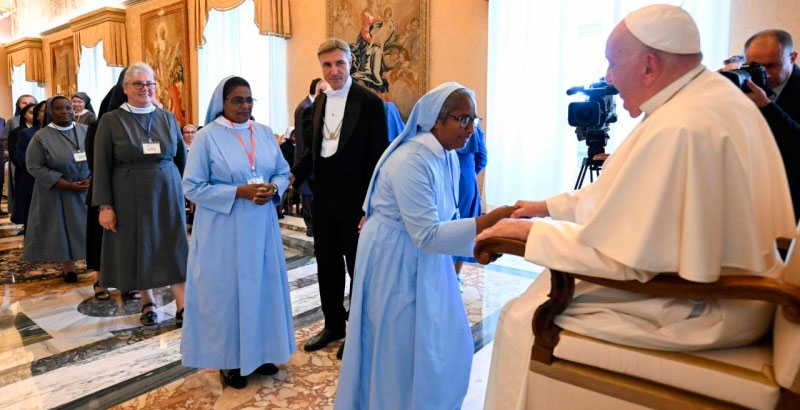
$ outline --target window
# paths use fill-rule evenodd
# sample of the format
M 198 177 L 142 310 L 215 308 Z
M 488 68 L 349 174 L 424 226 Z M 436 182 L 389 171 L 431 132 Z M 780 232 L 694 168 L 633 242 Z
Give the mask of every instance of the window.
M 215 10 L 210 11 L 204 34 L 206 42 L 198 51 L 198 63 L 199 118 L 204 119 L 210 98 L 219 81 L 230 75 L 240 76 L 249 82 L 253 96 L 257 101 L 253 108 L 253 115 L 256 120 L 271 127 L 275 133 L 283 133 L 288 125 L 288 116 L 286 82 L 286 41 L 282 38 L 260 35 L 255 24 L 254 4 L 252 1 L 246 1 L 237 7 L 223 12 Z
M 25 94 L 33 95 L 39 102 L 43 101 L 46 97 L 45 91 L 44 87 L 35 82 L 28 82 L 25 77 L 26 64 L 24 62 L 22 65 L 13 67 L 12 76 L 12 99 L 11 103 L 12 109 L 12 114 L 16 109 L 14 104 L 19 96 Z
M 81 53 L 80 64 L 77 75 L 78 87 L 78 91 L 82 91 L 87 93 L 92 101 L 93 108 L 97 111 L 102 100 L 109 91 L 117 82 L 119 76 L 123 69 L 122 67 L 108 67 L 103 54 L 103 43 L 101 40 L 96 46 L 88 48 L 81 45 Z
M 581 160 L 586 154 L 586 145 L 576 139 L 574 129 L 567 124 L 567 106 L 570 101 L 583 101 L 581 96 L 566 97 L 565 91 L 572 86 L 581 85 L 587 86 L 606 74 L 607 63 L 604 56 L 606 38 L 617 23 L 631 11 L 648 4 L 665 3 L 680 5 L 692 15 L 699 27 L 705 66 L 717 70 L 727 56 L 730 0 L 672 0 L 668 1 L 628 0 L 564 0 L 556 2 L 532 2 L 525 0 L 489 1 L 488 106 L 486 115 L 488 122 L 487 148 L 490 156 L 486 173 L 485 196 L 489 207 L 513 203 L 519 199 L 539 200 L 571 189 L 577 176 Z M 611 125 L 610 138 L 606 151 L 611 152 L 642 118 L 632 119 L 622 106 L 622 101 L 616 97 L 618 122 Z

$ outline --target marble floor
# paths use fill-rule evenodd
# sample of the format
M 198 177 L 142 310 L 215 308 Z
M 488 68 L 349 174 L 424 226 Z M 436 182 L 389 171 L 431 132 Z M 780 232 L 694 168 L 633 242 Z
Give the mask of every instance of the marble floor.
M 224 388 L 216 371 L 187 368 L 180 365 L 180 332 L 174 325 L 175 304 L 168 288 L 155 290 L 160 324 L 143 328 L 139 323 L 140 301 L 122 299 L 119 291 L 112 291 L 111 300 L 96 300 L 92 287 L 96 276 L 78 263 L 79 284 L 64 284 L 57 264 L 22 262 L 22 236 L 15 235 L 21 227 L 11 224 L 5 216 L 0 218 L 0 388 L 0 409 L 99 408 L 132 409 L 242 409 L 249 408 L 290 409 L 323 409 L 332 407 L 339 365 L 335 357 L 338 342 L 320 351 L 309 353 L 302 350 L 301 345 L 323 326 L 319 300 L 312 238 L 305 236 L 302 219 L 288 216 L 281 221 L 298 351 L 276 376 L 250 376 L 248 387 L 242 390 Z M 498 311 L 510 299 L 523 292 L 539 272 L 535 266 L 510 260 L 489 267 L 466 263 L 463 272 L 464 288 L 463 299 L 472 329 L 476 351 L 469 391 L 464 403 L 464 409 L 481 409 Z

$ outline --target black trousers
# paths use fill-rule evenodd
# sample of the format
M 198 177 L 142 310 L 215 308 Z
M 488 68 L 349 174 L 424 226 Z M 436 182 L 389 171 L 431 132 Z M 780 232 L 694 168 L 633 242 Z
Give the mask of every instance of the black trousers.
M 302 201 L 301 214 L 304 220 L 306 227 L 313 230 L 313 195 L 302 194 Z
M 344 331 L 347 318 L 347 312 L 344 307 L 345 280 L 345 264 L 352 280 L 354 271 L 358 238 L 358 225 L 362 216 L 361 203 L 364 199 L 353 195 L 320 195 L 314 193 L 313 220 L 314 245 L 318 268 L 318 282 L 322 309 L 325 320 L 325 327 L 335 331 Z

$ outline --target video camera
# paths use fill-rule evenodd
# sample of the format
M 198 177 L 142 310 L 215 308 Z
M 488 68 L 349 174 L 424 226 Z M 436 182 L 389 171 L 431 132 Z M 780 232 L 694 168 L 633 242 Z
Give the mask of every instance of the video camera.
M 750 93 L 751 91 L 747 85 L 745 80 L 750 79 L 757 86 L 769 93 L 769 91 L 766 86 L 767 78 L 765 67 L 757 63 L 747 63 L 742 65 L 739 69 L 725 71 L 721 71 L 720 74 L 731 80 L 739 88 L 746 93 Z
M 573 95 L 579 92 L 587 96 L 586 101 L 570 103 L 568 107 L 568 121 L 569 125 L 576 127 L 576 135 L 579 141 L 585 141 L 587 148 L 587 155 L 583 160 L 574 189 L 579 189 L 582 185 L 587 171 L 593 182 L 594 174 L 598 176 L 603 164 L 603 159 L 594 160 L 596 155 L 604 153 L 608 138 L 609 124 L 617 121 L 616 108 L 614 98 L 619 92 L 616 88 L 608 84 L 601 78 L 599 82 L 593 83 L 587 88 L 580 86 L 573 87 L 567 90 L 567 95 Z
M 608 137 L 609 124 L 617 121 L 616 106 L 613 96 L 619 93 L 616 88 L 607 84 L 602 77 L 599 82 L 593 83 L 587 88 L 580 86 L 573 87 L 567 90 L 567 95 L 573 95 L 577 93 L 581 93 L 587 96 L 587 100 L 582 102 L 571 102 L 568 107 L 568 121 L 569 125 L 576 127 L 576 135 L 579 141 L 585 141 L 590 150 L 590 158 L 597 153 L 603 153 Z

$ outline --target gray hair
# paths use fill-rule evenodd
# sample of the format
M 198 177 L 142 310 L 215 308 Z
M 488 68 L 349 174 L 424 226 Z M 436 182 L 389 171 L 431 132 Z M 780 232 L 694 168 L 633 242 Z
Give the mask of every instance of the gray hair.
M 744 50 L 747 50 L 754 40 L 764 37 L 771 37 L 778 42 L 784 55 L 790 54 L 793 50 L 793 41 L 791 35 L 787 31 L 776 29 L 771 29 L 767 30 L 764 30 L 757 33 L 750 37 L 745 43 Z
M 455 107 L 459 99 L 463 96 L 470 98 L 477 109 L 476 99 L 474 91 L 468 88 L 459 88 L 451 93 L 446 99 L 443 104 L 437 117 L 437 120 L 446 120 L 447 116 Z
M 153 68 L 148 64 L 144 62 L 138 62 L 130 65 L 125 72 L 123 79 L 123 83 L 127 83 L 134 77 L 138 75 L 143 72 L 147 73 L 151 78 L 155 79 L 155 74 Z
M 352 61 L 352 55 L 351 50 L 349 46 L 345 41 L 335 37 L 331 37 L 326 40 L 318 46 L 318 53 L 317 51 L 318 58 L 321 54 L 336 50 L 342 50 L 345 54 L 348 61 Z

